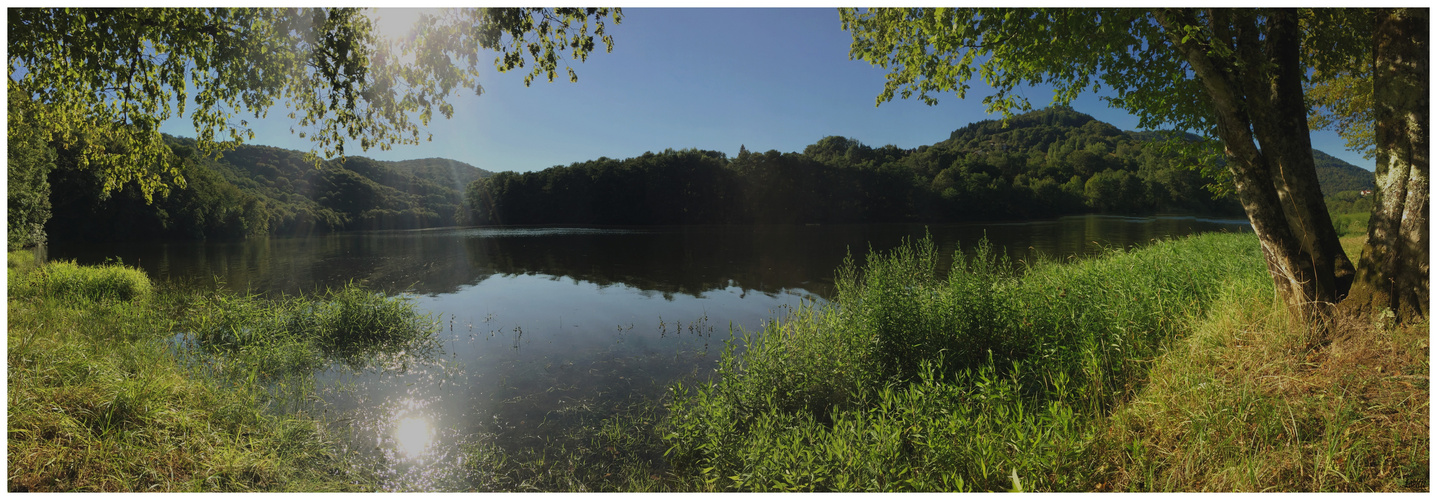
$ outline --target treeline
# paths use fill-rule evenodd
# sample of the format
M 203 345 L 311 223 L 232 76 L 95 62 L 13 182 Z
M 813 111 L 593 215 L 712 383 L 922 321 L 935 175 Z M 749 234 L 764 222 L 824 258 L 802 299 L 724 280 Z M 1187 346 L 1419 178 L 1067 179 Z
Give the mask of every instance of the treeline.
M 799 152 L 750 153 L 743 147 L 735 158 L 716 151 L 672 150 L 621 160 L 604 158 L 528 173 L 492 173 L 457 161 L 436 158 L 391 162 L 355 157 L 313 165 L 302 152 L 264 146 L 241 146 L 216 159 L 199 154 L 192 139 L 167 137 L 173 155 L 181 161 L 185 183 L 148 203 L 134 185 L 104 194 L 102 178 L 77 166 L 77 152 L 9 140 L 10 245 L 26 246 L 49 238 L 86 241 L 147 238 L 228 239 L 268 235 L 306 235 L 348 230 L 405 229 L 477 224 L 771 224 L 1019 220 L 1091 212 L 1129 214 L 1168 212 L 1241 216 L 1241 207 L 1232 199 L 1216 199 L 1203 187 L 1210 181 L 1166 151 L 1155 134 L 1126 132 L 1063 106 L 1012 117 L 1007 126 L 990 119 L 953 131 L 948 140 L 914 149 L 867 146 L 853 139 L 829 136 Z M 1371 188 L 1372 173 L 1314 151 L 1323 190 L 1329 194 Z
M 241 146 L 215 159 L 199 154 L 192 139 L 168 137 L 172 153 L 182 161 L 185 184 L 148 203 L 133 184 L 105 195 L 100 177 L 75 165 L 76 152 L 59 150 L 49 176 L 52 216 L 44 228 L 51 238 L 62 240 L 102 240 L 147 238 L 230 239 L 269 235 L 305 235 L 347 230 L 382 229 L 408 229 L 469 224 L 471 211 L 466 205 L 462 188 L 490 172 L 456 161 L 436 158 L 387 163 L 357 156 L 323 163 L 319 168 L 305 160 L 303 152 L 264 146 Z
M 470 184 L 467 194 L 477 222 L 484 224 L 652 224 L 928 222 L 1038 218 L 1092 212 L 1132 214 L 1166 212 L 1242 215 L 1241 207 L 1232 199 L 1214 199 L 1200 174 L 1174 158 L 1150 135 L 1125 132 L 1066 107 L 1055 107 L 1010 118 L 1007 128 L 996 120 L 978 122 L 953 132 L 946 141 L 909 150 L 890 145 L 876 149 L 849 138 L 828 136 L 798 153 L 751 153 L 742 147 L 735 159 L 716 151 L 672 150 L 621 160 L 605 158 L 528 173 L 502 172 Z

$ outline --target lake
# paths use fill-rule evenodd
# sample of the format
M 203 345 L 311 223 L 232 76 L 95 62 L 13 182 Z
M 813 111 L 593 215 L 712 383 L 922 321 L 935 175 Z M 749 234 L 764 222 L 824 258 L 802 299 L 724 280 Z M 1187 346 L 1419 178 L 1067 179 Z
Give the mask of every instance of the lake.
M 407 294 L 441 325 L 442 352 L 429 359 L 399 360 L 361 371 L 336 367 L 319 374 L 321 404 L 332 429 L 347 437 L 343 445 L 376 472 L 387 490 L 463 491 L 476 485 L 472 461 L 476 451 L 509 453 L 572 444 L 567 431 L 579 425 L 597 426 L 604 418 L 658 401 L 673 382 L 701 379 L 711 373 L 731 329 L 756 329 L 806 302 L 821 302 L 832 295 L 834 272 L 850 253 L 859 264 L 870 248 L 882 251 L 930 233 L 942 256 L 972 249 L 983 237 L 1018 262 L 1038 257 L 1073 258 L 1198 232 L 1250 230 L 1246 220 L 1208 219 L 1181 216 L 1127 217 L 1088 215 L 1022 223 L 580 228 L 453 228 L 417 231 L 353 233 L 294 239 L 274 238 L 222 243 L 154 242 L 109 245 L 51 244 L 48 257 L 95 264 L 114 258 L 145 270 L 154 279 L 268 294 L 297 294 L 341 286 L 351 281 L 392 294 Z

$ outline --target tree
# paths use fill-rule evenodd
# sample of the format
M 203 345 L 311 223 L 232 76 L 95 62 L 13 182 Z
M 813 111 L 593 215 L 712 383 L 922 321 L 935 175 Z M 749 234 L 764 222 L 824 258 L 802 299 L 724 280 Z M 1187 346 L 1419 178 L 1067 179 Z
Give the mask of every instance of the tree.
M 51 205 L 48 197 L 49 187 L 47 175 L 55 166 L 55 152 L 36 135 L 22 132 L 29 124 L 17 119 L 17 115 L 12 113 L 8 116 L 7 153 L 7 202 L 8 206 L 7 229 L 7 246 L 13 249 L 42 245 L 45 241 L 44 225 L 51 218 Z M 8 92 L 13 95 L 15 91 L 13 87 Z
M 1374 14 L 1373 69 L 1374 102 L 1377 188 L 1374 192 L 1373 207 L 1368 226 L 1368 237 L 1361 254 L 1351 307 L 1358 310 L 1387 308 L 1403 319 L 1428 316 L 1429 312 L 1429 162 L 1428 93 L 1429 16 L 1427 9 L 1381 9 Z
M 596 36 L 611 50 L 613 40 L 604 32 L 605 17 L 620 22 L 618 9 L 476 9 L 449 11 L 437 16 L 423 16 L 413 37 L 394 43 L 378 38 L 369 19 L 358 9 L 237 9 L 223 8 L 119 9 L 9 9 L 9 67 L 11 95 L 10 114 L 36 126 L 23 131 L 64 148 L 80 148 L 80 167 L 95 169 L 104 177 L 106 193 L 135 182 L 148 198 L 185 182 L 157 128 L 163 120 L 184 115 L 192 90 L 195 108 L 189 112 L 198 132 L 198 148 L 210 156 L 254 137 L 244 114 L 264 117 L 276 104 L 287 110 L 298 134 L 315 142 L 310 158 L 343 156 L 347 142 L 358 142 L 363 149 L 419 143 L 420 127 L 428 124 L 436 108 L 448 118 L 454 109 L 444 101 L 461 86 L 483 92 L 477 80 L 480 50 L 497 51 L 496 65 L 502 72 L 531 65 L 525 83 L 542 74 L 552 82 L 564 53 L 582 62 L 593 49 Z
M 1237 194 L 1259 240 L 1271 275 L 1290 310 L 1305 319 L 1320 320 L 1333 312 L 1333 305 L 1348 292 L 1356 269 L 1341 250 L 1317 183 L 1311 150 L 1303 88 L 1309 57 L 1303 49 L 1321 47 L 1319 62 L 1349 61 L 1371 44 L 1363 29 L 1354 29 L 1340 12 L 1282 9 L 1121 9 L 1099 10 L 940 9 L 868 10 L 842 9 L 839 15 L 853 37 L 850 56 L 884 67 L 889 73 L 878 103 L 916 93 L 927 103 L 937 102 L 929 93 L 953 91 L 963 98 L 975 73 L 996 91 L 983 99 L 989 110 L 1029 109 L 1029 102 L 1019 93 L 1024 85 L 1052 84 L 1057 102 L 1070 103 L 1080 92 L 1107 86 L 1115 95 L 1105 100 L 1138 116 L 1140 128 L 1190 131 L 1220 141 L 1233 191 Z
M 1309 124 L 1312 130 L 1330 130 L 1338 132 L 1344 139 L 1348 149 L 1361 152 L 1366 159 L 1375 159 L 1375 121 L 1372 113 L 1373 83 L 1370 75 L 1347 73 L 1329 76 L 1318 73 L 1307 85 L 1306 94 L 1313 108 L 1309 116 Z M 1366 64 L 1354 61 L 1355 68 L 1370 67 L 1370 61 Z

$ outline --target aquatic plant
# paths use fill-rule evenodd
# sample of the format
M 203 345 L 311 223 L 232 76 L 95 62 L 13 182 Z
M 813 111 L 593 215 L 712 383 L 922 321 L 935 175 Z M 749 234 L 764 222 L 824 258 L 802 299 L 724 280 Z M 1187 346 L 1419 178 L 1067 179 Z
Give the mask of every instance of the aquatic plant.
M 401 353 L 423 354 L 436 349 L 438 325 L 429 316 L 418 311 L 407 297 L 388 297 L 352 284 L 314 296 L 263 298 L 255 295 L 217 294 L 209 298 L 212 306 L 196 317 L 191 334 L 204 348 L 225 353 L 234 361 L 259 371 L 264 377 L 312 370 L 331 360 L 341 361 L 353 368 L 362 368 L 379 357 Z

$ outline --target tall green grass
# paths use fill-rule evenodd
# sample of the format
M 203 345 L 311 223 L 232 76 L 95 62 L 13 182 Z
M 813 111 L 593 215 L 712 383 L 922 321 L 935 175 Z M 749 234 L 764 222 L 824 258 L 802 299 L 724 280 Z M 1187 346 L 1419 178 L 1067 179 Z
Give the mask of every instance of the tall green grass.
M 350 287 L 321 297 L 267 301 L 254 297 L 153 287 L 141 271 L 116 266 L 88 267 L 54 262 L 28 271 L 11 266 L 7 357 L 8 487 L 10 491 L 338 491 L 375 489 L 378 480 L 356 466 L 353 458 L 340 454 L 322 414 L 294 402 L 313 389 L 311 370 L 330 359 L 389 354 L 431 341 L 435 328 L 408 303 Z M 197 350 L 178 347 L 177 332 L 187 332 L 204 347 Z
M 1335 229 L 1339 236 L 1365 236 L 1367 229 L 1367 224 L 1370 217 L 1370 212 L 1367 211 L 1354 213 L 1332 213 L 1331 216 Z
M 142 271 L 116 264 L 97 266 L 80 266 L 71 261 L 49 263 L 33 270 L 21 271 L 25 277 L 11 289 L 19 295 L 38 295 L 59 300 L 96 300 L 113 299 L 123 301 L 146 298 L 153 290 L 153 284 Z
M 1257 246 L 1251 236 L 1211 234 L 1070 263 L 1042 262 L 1017 271 L 984 244 L 971 259 L 955 254 L 953 271 L 945 278 L 935 273 L 936 251 L 928 239 L 871 257 L 862 270 L 849 263 L 838 273 L 836 301 L 818 308 L 807 307 L 740 339 L 746 350 L 740 358 L 727 349 L 712 381 L 693 387 L 677 387 L 664 433 L 672 465 L 702 490 L 936 490 L 1085 489 L 1091 479 L 1080 458 L 1096 430 L 1092 424 L 1138 393 L 1150 365 L 1232 281 L 1267 283 Z
M 311 296 L 264 299 L 257 296 L 221 293 L 207 297 L 202 312 L 195 314 L 188 333 L 199 345 L 267 378 L 311 371 L 332 360 L 343 362 L 353 368 L 361 368 L 376 360 L 399 354 L 428 354 L 437 349 L 436 324 L 432 318 L 418 311 L 407 297 L 390 298 L 351 284 L 342 288 Z

